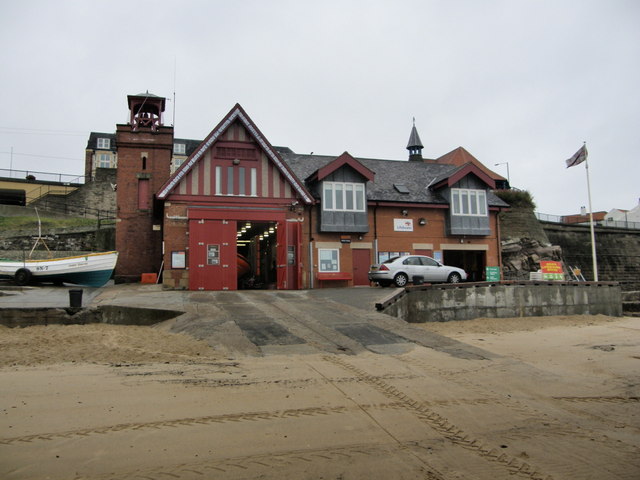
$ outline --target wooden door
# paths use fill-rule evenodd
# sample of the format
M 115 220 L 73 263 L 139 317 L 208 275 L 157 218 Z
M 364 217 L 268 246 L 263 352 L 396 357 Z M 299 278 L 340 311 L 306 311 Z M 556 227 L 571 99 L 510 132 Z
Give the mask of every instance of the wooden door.
M 190 248 L 189 253 L 189 290 L 237 290 L 237 285 L 236 225 L 236 221 L 226 220 L 194 220 L 189 221 Z
M 301 248 L 301 223 L 297 221 L 292 222 L 287 222 L 287 261 L 286 288 L 291 290 L 300 289 L 302 282 Z
M 353 278 L 354 286 L 370 285 L 368 274 L 371 262 L 371 249 L 352 249 L 353 269 Z

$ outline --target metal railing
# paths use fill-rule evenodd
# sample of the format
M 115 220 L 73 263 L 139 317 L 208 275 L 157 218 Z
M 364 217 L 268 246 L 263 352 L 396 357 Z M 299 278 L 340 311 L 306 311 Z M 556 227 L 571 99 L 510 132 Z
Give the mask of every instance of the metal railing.
M 57 182 L 62 184 L 79 185 L 85 183 L 85 175 L 80 175 L 46 172 L 27 170 L 5 169 L 0 167 L 0 177 L 12 179 L 32 181 L 40 181 Z
M 611 228 L 628 229 L 640 230 L 640 222 L 620 221 L 616 221 L 609 219 L 603 219 L 605 220 L 594 221 L 594 225 L 601 227 Z M 588 226 L 590 222 L 568 222 L 564 221 L 565 217 L 556 215 L 552 215 L 535 212 L 536 218 L 540 221 L 569 225 L 584 225 Z

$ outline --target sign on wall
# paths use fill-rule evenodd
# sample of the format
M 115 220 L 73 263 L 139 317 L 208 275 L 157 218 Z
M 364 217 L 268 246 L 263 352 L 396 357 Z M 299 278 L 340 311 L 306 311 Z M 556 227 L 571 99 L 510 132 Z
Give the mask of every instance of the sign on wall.
M 561 262 L 553 261 L 541 261 L 540 264 L 544 280 L 564 280 L 564 274 L 563 267 Z
M 500 267 L 498 266 L 487 266 L 486 269 L 486 281 L 489 282 L 493 282 L 500 281 Z
M 413 232 L 413 220 L 411 219 L 401 218 L 403 219 L 394 219 L 394 231 L 407 232 Z
M 177 269 L 182 269 L 186 267 L 186 252 L 184 251 L 173 251 L 172 254 L 172 268 Z

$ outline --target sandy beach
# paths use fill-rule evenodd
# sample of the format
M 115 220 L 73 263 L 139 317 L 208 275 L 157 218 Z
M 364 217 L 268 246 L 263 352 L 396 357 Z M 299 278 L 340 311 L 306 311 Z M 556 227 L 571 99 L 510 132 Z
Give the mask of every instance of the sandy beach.
M 461 358 L 420 346 L 400 354 L 230 356 L 186 335 L 169 333 L 158 328 L 108 325 L 46 326 L 17 329 L 0 328 L 0 479 L 131 479 L 135 478 L 324 479 L 630 479 L 640 479 L 640 319 L 598 316 L 485 319 L 420 326 L 482 349 L 487 354 L 477 358 Z

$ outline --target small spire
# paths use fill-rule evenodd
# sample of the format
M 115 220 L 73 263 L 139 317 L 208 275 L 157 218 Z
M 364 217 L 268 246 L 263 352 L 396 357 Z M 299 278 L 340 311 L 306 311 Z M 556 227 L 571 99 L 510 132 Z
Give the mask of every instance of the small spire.
M 410 137 L 406 148 L 409 150 L 409 161 L 422 161 L 422 149 L 424 148 L 421 141 L 415 125 L 415 117 L 413 117 L 413 125 L 411 131 Z

